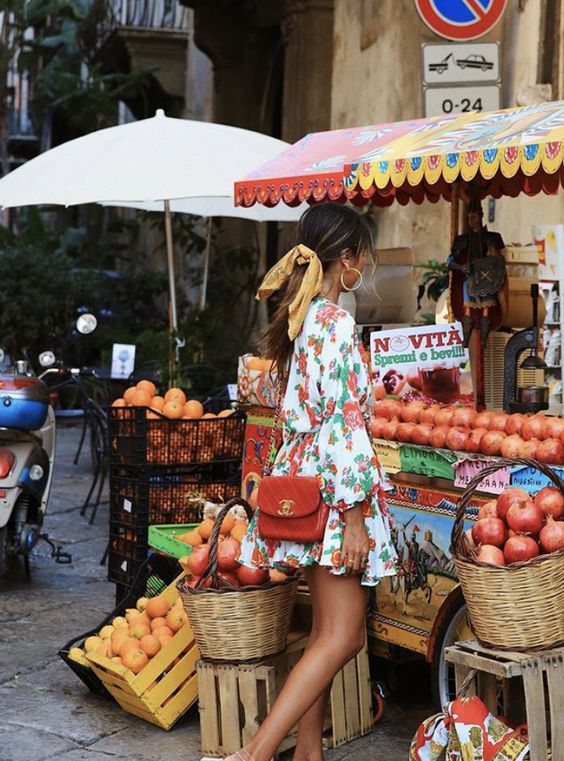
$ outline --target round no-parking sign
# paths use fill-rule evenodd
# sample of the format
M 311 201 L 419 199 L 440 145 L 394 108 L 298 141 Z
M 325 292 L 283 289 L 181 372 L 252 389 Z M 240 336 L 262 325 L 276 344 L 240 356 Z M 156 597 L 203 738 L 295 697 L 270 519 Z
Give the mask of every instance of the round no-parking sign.
M 468 40 L 477 38 L 488 32 L 501 19 L 508 0 L 414 0 L 418 12 L 425 24 L 438 35 L 450 40 Z

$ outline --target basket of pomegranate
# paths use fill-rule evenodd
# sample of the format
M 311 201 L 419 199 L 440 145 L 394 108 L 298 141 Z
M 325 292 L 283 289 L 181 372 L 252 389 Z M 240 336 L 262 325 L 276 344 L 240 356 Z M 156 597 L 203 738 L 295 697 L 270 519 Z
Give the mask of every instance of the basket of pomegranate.
M 467 605 L 473 630 L 479 641 L 486 646 L 509 650 L 542 649 L 564 644 L 564 483 L 548 465 L 528 458 L 502 459 L 487 466 L 471 481 L 458 503 L 451 541 L 458 576 Z M 481 506 L 476 523 L 468 530 L 463 529 L 470 500 L 484 478 L 497 470 L 524 464 L 544 473 L 554 485 L 545 487 L 532 497 L 521 488 L 509 487 L 496 498 Z
M 207 564 L 197 568 L 197 552 L 193 552 L 188 559 L 188 569 L 193 572 L 178 583 L 178 588 L 202 658 L 213 661 L 234 663 L 255 661 L 281 652 L 286 648 L 287 638 L 297 591 L 298 573 L 287 574 L 262 568 L 252 569 L 239 564 L 222 532 L 224 520 L 234 506 L 239 505 L 245 510 L 248 518 L 252 517 L 251 506 L 243 499 L 232 499 L 223 506 L 215 518 L 206 554 Z

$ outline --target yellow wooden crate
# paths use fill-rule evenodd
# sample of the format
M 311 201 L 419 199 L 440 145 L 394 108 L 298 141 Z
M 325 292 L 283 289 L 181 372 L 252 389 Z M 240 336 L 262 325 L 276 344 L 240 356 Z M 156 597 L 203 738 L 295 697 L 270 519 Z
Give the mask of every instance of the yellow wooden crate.
M 191 626 L 187 623 L 174 636 L 157 655 L 152 658 L 139 674 L 135 675 L 128 669 L 106 657 L 93 653 L 87 655 L 92 668 L 107 689 L 125 711 L 168 730 L 198 699 L 198 680 L 196 670 L 196 664 L 200 657 Z M 179 594 L 176 587 L 177 579 L 162 593 L 171 605 Z

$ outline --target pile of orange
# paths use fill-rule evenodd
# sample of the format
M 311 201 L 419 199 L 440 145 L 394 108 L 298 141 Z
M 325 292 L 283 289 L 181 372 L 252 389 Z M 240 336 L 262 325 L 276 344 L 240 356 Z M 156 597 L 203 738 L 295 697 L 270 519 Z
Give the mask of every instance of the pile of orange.
M 141 380 L 136 385 L 129 388 L 125 391 L 123 397 L 117 399 L 112 403 L 112 407 L 147 407 L 147 418 L 159 419 L 163 416 L 172 419 L 209 419 L 226 417 L 232 415 L 234 410 L 228 409 L 223 410 L 217 415 L 210 413 L 206 413 L 201 402 L 193 399 L 187 399 L 186 395 L 182 389 L 174 387 L 167 390 L 164 396 L 158 395 L 155 384 L 147 380 Z
M 126 609 L 124 616 L 113 617 L 112 623 L 102 627 L 97 634 L 87 637 L 82 648 L 76 647 L 70 649 L 69 658 L 89 668 L 87 654 L 92 653 L 108 658 L 130 670 L 134 674 L 138 674 L 161 650 L 188 621 L 180 597 L 176 598 L 175 603 L 171 606 L 164 596 L 160 595 L 150 598 L 140 597 L 135 608 Z

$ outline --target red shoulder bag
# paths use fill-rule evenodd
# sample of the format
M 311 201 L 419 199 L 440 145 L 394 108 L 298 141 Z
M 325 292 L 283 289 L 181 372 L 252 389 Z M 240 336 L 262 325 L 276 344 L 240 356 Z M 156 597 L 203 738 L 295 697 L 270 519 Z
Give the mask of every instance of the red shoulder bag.
M 266 539 L 289 541 L 307 543 L 319 541 L 323 539 L 330 508 L 322 499 L 318 478 L 301 476 L 271 476 L 276 454 L 276 432 L 281 412 L 283 393 L 280 386 L 278 397 L 277 409 L 272 430 L 269 452 L 258 489 L 257 504 L 259 510 L 258 527 L 260 535 Z

